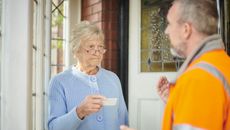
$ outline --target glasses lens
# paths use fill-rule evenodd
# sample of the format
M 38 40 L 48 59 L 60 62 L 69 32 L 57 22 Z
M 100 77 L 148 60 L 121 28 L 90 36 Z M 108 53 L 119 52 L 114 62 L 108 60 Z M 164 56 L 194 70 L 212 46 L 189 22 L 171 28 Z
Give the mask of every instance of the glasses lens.
M 91 49 L 86 51 L 90 54 L 95 54 L 97 51 L 101 54 L 103 54 L 107 51 L 104 49 L 97 50 L 95 49 Z
M 100 52 L 98 53 L 104 54 L 106 51 L 106 49 L 102 48 L 98 50 Z
M 88 49 L 84 48 L 87 52 L 87 53 L 91 54 L 95 54 L 98 50 L 98 53 L 103 54 L 107 51 L 106 50 L 103 46 L 98 46 L 100 47 Z

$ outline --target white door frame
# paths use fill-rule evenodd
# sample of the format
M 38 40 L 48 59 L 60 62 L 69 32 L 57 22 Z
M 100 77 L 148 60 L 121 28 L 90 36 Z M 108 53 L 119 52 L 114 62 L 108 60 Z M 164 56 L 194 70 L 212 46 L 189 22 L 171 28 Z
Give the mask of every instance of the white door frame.
M 140 56 L 141 52 L 140 48 L 141 34 L 141 0 L 130 0 L 129 21 L 129 80 L 129 108 L 130 126 L 139 130 L 161 130 L 161 122 L 164 108 L 164 104 L 161 100 L 156 92 L 155 86 L 160 76 L 163 75 L 167 76 L 170 80 L 175 74 L 175 72 L 141 72 L 140 67 Z

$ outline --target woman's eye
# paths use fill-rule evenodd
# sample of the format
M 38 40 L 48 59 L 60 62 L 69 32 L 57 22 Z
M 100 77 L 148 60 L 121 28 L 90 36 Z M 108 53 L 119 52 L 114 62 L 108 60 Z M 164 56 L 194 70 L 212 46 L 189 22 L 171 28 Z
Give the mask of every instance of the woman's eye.
M 96 47 L 94 45 L 90 45 L 89 48 L 92 49 Z
M 104 49 L 104 46 L 100 45 L 102 46 L 98 46 L 99 49 Z

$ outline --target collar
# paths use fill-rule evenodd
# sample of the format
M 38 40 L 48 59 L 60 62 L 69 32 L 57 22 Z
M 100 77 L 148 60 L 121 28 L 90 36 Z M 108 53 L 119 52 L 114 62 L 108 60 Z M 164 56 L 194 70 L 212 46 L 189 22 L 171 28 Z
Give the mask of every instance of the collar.
M 90 82 L 90 80 L 91 80 L 94 79 L 92 80 L 96 79 L 96 80 L 101 76 L 102 72 L 102 68 L 98 66 L 99 70 L 98 71 L 95 75 L 89 75 L 83 72 L 78 69 L 73 65 L 72 67 L 71 65 L 71 69 L 72 73 L 74 76 L 87 84 L 91 83 Z
M 186 59 L 178 71 L 174 79 L 171 80 L 170 83 L 175 84 L 177 79 L 182 75 L 192 61 L 193 61 L 205 53 L 209 51 L 210 51 L 218 49 L 224 49 L 224 44 L 222 40 L 220 35 L 216 34 L 214 35 L 209 36 L 202 41 L 201 44 L 198 45 Z

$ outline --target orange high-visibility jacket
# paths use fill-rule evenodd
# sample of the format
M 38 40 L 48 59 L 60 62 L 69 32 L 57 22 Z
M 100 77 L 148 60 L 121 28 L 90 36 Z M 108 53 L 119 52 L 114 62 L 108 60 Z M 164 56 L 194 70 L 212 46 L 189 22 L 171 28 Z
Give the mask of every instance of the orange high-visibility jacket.
M 203 54 L 190 63 L 187 68 L 181 76 L 177 79 L 175 84 L 170 86 L 170 93 L 165 109 L 162 130 L 198 130 L 202 129 L 209 130 L 230 130 L 230 66 L 230 58 L 223 49 L 214 49 L 216 50 L 209 51 Z

